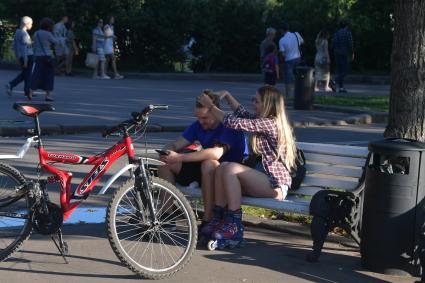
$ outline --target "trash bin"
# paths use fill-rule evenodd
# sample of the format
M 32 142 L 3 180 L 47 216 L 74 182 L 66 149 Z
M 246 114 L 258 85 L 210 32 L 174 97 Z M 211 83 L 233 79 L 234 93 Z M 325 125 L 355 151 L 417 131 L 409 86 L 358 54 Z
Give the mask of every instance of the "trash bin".
M 394 275 L 408 275 L 417 276 L 421 273 L 417 251 L 419 241 L 419 230 L 424 220 L 423 213 L 425 190 L 425 143 L 403 139 L 387 139 L 369 143 L 369 149 L 371 156 L 366 171 L 360 247 L 362 266 L 373 271 Z
M 294 109 L 299 110 L 313 110 L 314 90 L 314 68 L 307 66 L 299 66 L 294 69 L 295 74 L 295 78 L 294 101 Z

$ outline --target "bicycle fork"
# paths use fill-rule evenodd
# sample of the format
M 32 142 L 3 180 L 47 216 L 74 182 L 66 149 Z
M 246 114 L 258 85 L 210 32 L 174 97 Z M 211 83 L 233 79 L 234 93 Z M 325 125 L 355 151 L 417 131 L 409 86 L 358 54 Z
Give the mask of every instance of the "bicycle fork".
M 149 212 L 150 216 L 150 224 L 156 224 L 157 222 L 156 212 L 154 206 L 151 188 L 150 187 L 149 177 L 148 177 L 142 160 L 140 160 L 141 164 L 139 166 L 136 170 L 135 175 L 136 203 L 139 212 L 144 210 L 142 208 L 147 208 Z M 145 214 L 141 213 L 143 221 L 147 222 Z

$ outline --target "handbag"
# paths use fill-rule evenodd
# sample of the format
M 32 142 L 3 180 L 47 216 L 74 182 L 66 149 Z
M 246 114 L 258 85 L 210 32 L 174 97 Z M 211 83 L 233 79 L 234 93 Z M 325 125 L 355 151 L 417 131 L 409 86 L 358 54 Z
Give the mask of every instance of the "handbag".
M 86 55 L 85 64 L 88 68 L 96 68 L 99 61 L 99 58 L 97 54 L 88 52 Z
M 300 55 L 300 59 L 298 63 L 294 66 L 294 74 L 295 72 L 296 67 L 301 66 L 307 66 L 307 64 L 305 60 L 303 59 L 302 54 L 302 50 L 301 50 L 299 41 L 298 37 L 295 32 L 291 33 L 294 35 L 297 41 L 298 50 Z
M 293 167 L 289 169 L 281 158 L 279 158 L 279 161 L 281 161 L 283 165 L 288 171 L 289 172 L 292 179 L 291 187 L 288 189 L 293 190 L 297 190 L 300 186 L 306 174 L 306 167 L 305 165 L 306 163 L 303 151 L 297 148 L 296 151 L 295 162 Z M 278 154 L 276 149 L 268 138 L 267 139 L 269 143 L 269 144 L 273 150 L 277 157 Z

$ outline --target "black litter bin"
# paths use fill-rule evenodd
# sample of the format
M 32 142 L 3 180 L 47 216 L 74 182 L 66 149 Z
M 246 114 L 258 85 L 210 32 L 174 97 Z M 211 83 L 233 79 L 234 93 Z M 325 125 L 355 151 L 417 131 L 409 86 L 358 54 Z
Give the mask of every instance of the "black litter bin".
M 361 259 L 363 267 L 377 272 L 395 275 L 409 275 L 418 276 L 420 272 L 420 266 L 418 260 L 417 250 L 419 242 L 419 230 L 424 220 L 423 213 L 425 190 L 425 143 L 402 139 L 388 139 L 369 143 L 369 149 L 371 157 L 366 169 L 366 174 L 361 235 Z
M 294 102 L 294 109 L 299 110 L 313 110 L 314 90 L 314 68 L 307 66 L 299 66 L 294 69 L 295 77 Z

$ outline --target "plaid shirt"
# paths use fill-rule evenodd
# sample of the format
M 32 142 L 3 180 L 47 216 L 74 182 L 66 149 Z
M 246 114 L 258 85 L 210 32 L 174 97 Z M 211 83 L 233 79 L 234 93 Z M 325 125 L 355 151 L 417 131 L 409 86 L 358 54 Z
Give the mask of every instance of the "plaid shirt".
M 336 31 L 333 38 L 333 50 L 334 54 L 341 55 L 349 55 L 353 50 L 353 44 L 352 33 L 346 28 L 342 28 Z
M 241 104 L 234 112 L 226 115 L 223 121 L 224 126 L 237 130 L 240 130 L 255 134 L 257 137 L 257 150 L 261 155 L 264 168 L 273 188 L 285 185 L 289 187 L 291 186 L 292 178 L 283 163 L 276 159 L 275 151 L 273 148 L 277 149 L 277 129 L 275 120 L 270 118 L 257 118 L 248 112 Z M 284 151 L 282 156 L 286 156 Z

